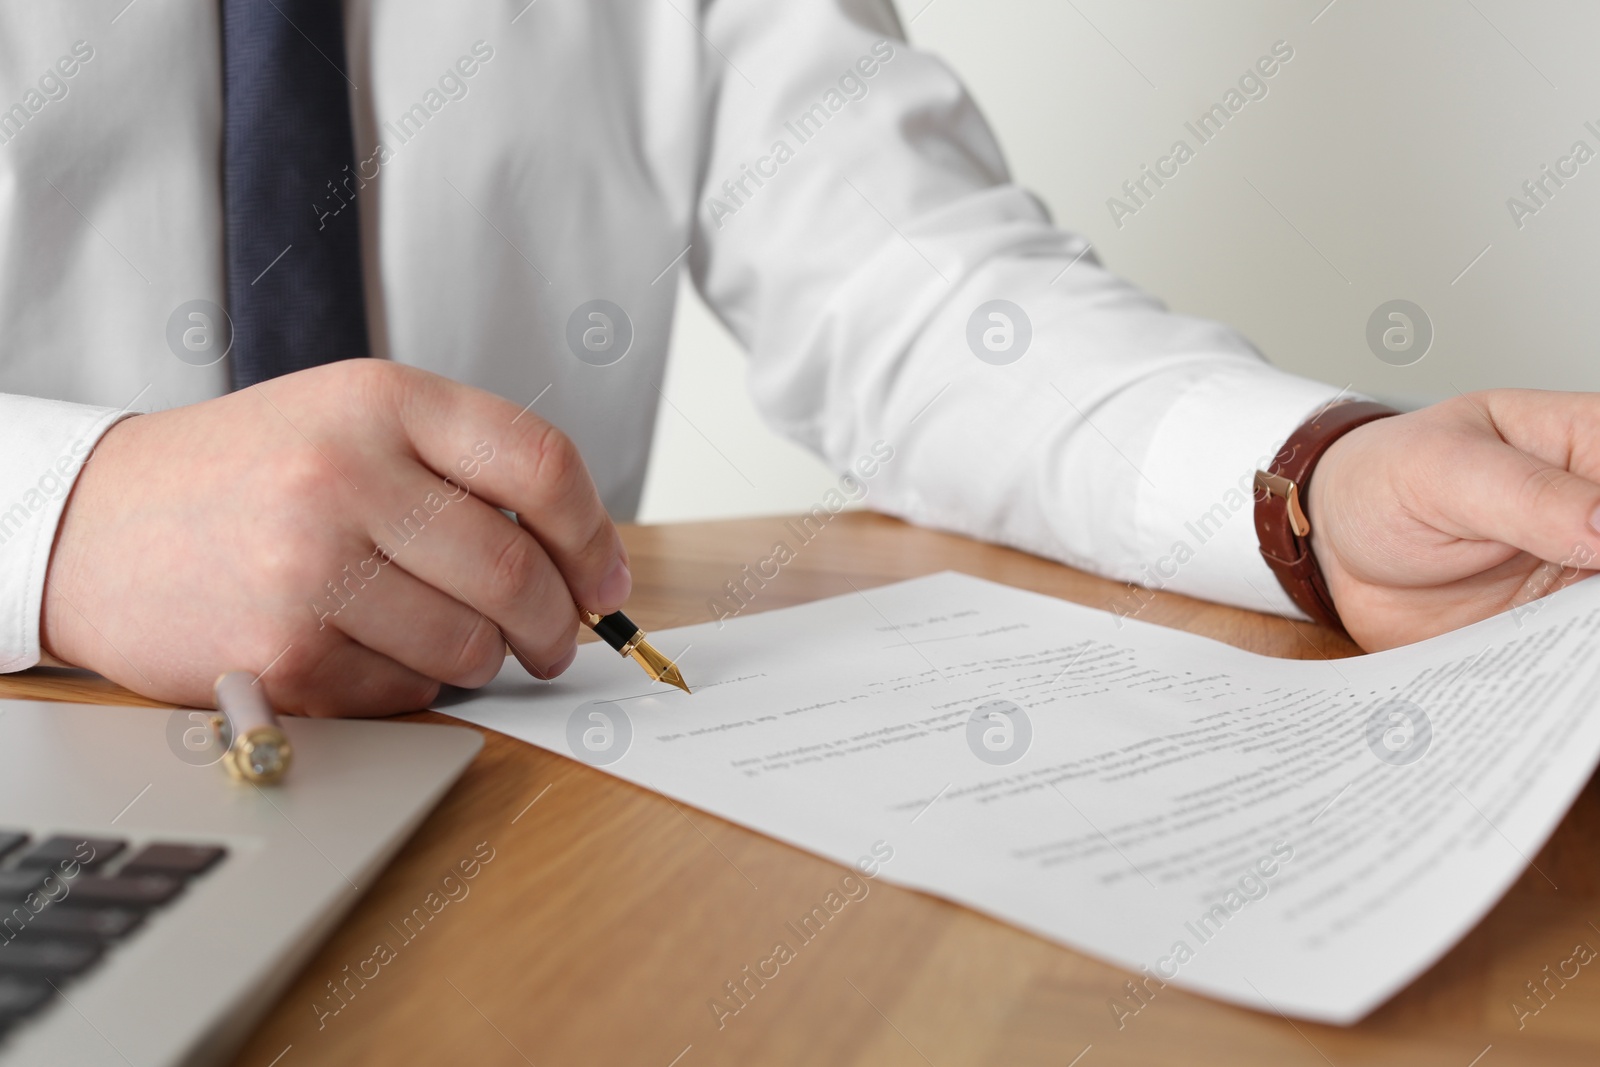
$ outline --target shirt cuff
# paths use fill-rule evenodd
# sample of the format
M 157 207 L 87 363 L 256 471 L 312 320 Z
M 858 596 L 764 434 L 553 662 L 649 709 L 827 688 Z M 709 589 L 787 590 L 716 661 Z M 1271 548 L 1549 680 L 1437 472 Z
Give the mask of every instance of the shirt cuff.
M 21 670 L 38 664 L 41 654 L 40 631 L 44 585 L 56 532 L 68 497 L 83 465 L 105 430 L 131 412 L 0 393 L 0 531 L 0 673 Z
M 1254 521 L 1253 472 L 1267 467 L 1290 435 L 1322 407 L 1338 399 L 1364 399 L 1329 385 L 1292 375 L 1262 363 L 1240 363 L 1194 380 L 1157 426 L 1142 466 L 1145 474 L 1136 504 L 1136 527 L 1146 570 L 1137 580 L 1150 587 L 1295 618 L 1307 618 L 1293 603 L 1261 556 Z

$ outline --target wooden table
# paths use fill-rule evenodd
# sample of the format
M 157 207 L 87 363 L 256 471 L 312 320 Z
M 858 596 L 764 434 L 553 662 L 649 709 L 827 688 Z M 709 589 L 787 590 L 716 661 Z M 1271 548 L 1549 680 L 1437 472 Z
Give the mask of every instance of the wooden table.
M 1600 962 L 1584 968 L 1519 1028 L 1511 1003 L 1582 942 L 1600 950 L 1600 802 L 1592 782 L 1536 861 L 1560 889 L 1530 871 L 1470 936 L 1424 977 L 1360 1025 L 1345 1029 L 1289 1021 L 1166 989 L 1119 1030 L 1109 1006 L 1129 974 L 952 904 L 880 882 L 720 1030 L 707 1003 L 746 965 L 767 952 L 782 924 L 836 884 L 843 868 L 608 776 L 584 765 L 490 732 L 476 762 L 280 999 L 238 1058 L 245 1065 L 537 1064 L 696 1067 L 707 1064 L 936 1065 L 1356 1064 L 1471 1065 L 1600 1063 Z M 950 568 L 1100 607 L 1128 595 L 1125 587 L 1025 555 L 861 513 L 838 517 L 758 596 L 748 611 L 766 610 Z M 653 630 L 708 620 L 707 598 L 782 536 L 780 518 L 624 529 L 637 580 L 629 611 Z M 1321 629 L 1159 593 L 1139 617 L 1273 655 L 1303 658 L 1354 654 L 1352 644 Z M 320 1029 L 315 1004 L 413 908 L 483 841 L 494 853 L 469 888 Z M 85 685 L 31 671 L 0 682 L 0 695 L 145 703 L 107 683 Z

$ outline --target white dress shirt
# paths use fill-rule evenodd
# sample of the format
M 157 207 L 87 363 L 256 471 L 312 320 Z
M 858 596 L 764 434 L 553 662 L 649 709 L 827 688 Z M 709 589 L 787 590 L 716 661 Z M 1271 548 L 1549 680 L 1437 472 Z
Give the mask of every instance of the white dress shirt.
M 749 387 L 766 420 L 843 472 L 885 446 L 894 454 L 871 477 L 870 504 L 906 519 L 1020 547 L 1107 575 L 1251 607 L 1295 613 L 1256 552 L 1248 477 L 1336 389 L 1274 370 L 1232 329 L 1177 314 L 1101 269 L 1083 239 L 1055 227 L 1034 196 L 1014 184 L 980 111 L 941 60 L 907 46 L 888 0 L 498 0 L 347 3 L 348 55 L 331 57 L 351 82 L 359 177 L 309 211 L 333 211 L 354 195 L 361 213 L 372 354 L 438 372 L 527 404 L 575 438 L 613 515 L 630 518 L 641 492 L 680 268 L 749 351 Z M 192 404 L 228 390 L 226 363 L 198 367 L 174 355 L 168 322 L 187 301 L 224 302 L 220 176 L 220 55 L 216 3 L 111 0 L 93 5 L 5 3 L 0 14 L 0 406 L 0 670 L 38 662 L 40 601 L 54 533 L 80 460 L 120 412 Z M 568 342 L 569 319 L 594 299 L 622 308 L 633 337 L 621 360 L 579 359 Z M 977 315 L 990 300 L 1007 300 L 1027 317 Z M 293 249 L 262 269 L 292 269 Z

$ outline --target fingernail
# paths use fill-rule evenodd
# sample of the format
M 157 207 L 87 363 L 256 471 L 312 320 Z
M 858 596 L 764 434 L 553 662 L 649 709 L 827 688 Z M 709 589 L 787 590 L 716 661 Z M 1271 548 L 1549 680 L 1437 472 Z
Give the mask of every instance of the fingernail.
M 1589 518 L 1589 525 L 1598 532 L 1600 532 L 1600 508 L 1596 508 Z
M 625 602 L 631 591 L 632 580 L 630 571 L 625 562 L 619 559 L 601 582 L 597 592 L 602 604 L 618 608 Z
M 547 669 L 546 678 L 553 678 L 558 676 L 571 666 L 575 659 L 578 650 L 575 644 L 564 657 Z

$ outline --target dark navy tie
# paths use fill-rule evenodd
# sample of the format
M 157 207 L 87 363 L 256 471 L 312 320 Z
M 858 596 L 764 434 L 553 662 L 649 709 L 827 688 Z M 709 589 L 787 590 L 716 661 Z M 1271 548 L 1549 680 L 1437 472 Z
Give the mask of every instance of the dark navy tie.
M 228 309 L 233 327 L 231 374 L 236 389 L 311 366 L 369 354 L 362 284 L 354 154 L 341 8 L 336 0 L 221 0 L 224 88 L 223 173 Z

